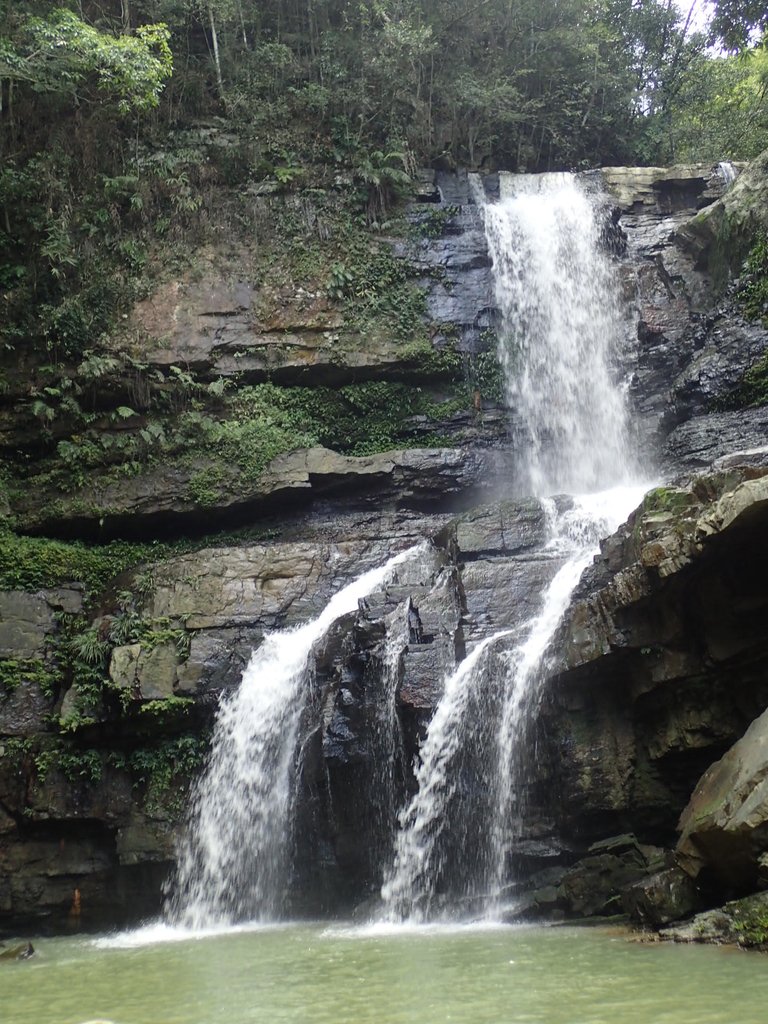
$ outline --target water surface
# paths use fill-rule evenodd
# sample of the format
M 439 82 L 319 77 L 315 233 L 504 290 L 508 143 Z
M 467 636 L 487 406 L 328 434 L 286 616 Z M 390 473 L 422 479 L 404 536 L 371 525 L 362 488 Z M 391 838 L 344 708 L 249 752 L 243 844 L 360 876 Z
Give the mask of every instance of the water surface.
M 76 1024 L 97 1019 L 122 1024 L 477 1024 L 765 1024 L 768 1002 L 768 960 L 761 955 L 720 948 L 634 943 L 620 933 L 591 928 L 493 927 L 483 928 L 328 928 L 319 924 L 234 931 L 192 939 L 162 928 L 100 939 L 79 937 L 39 940 L 35 959 L 0 966 L 0 1018 L 4 1024 Z

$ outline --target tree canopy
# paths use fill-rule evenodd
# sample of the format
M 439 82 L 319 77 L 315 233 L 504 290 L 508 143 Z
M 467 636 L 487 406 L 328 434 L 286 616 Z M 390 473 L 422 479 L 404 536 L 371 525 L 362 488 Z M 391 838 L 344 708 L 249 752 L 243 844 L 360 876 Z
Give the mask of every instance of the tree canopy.
M 535 171 L 612 164 L 749 157 L 768 144 L 766 49 L 757 41 L 767 22 L 764 4 L 755 0 L 718 0 L 711 32 L 738 55 L 713 50 L 670 0 L 124 0 L 0 0 L 0 285 L 4 301 L 6 345 L 33 334 L 62 351 L 81 352 L 104 332 L 161 235 L 205 214 L 207 187 L 217 179 L 249 188 L 268 183 L 285 190 L 327 184 L 331 175 L 352 184 L 368 223 L 381 223 L 391 197 L 418 165 Z M 215 167 L 168 140 L 213 120 L 236 140 Z

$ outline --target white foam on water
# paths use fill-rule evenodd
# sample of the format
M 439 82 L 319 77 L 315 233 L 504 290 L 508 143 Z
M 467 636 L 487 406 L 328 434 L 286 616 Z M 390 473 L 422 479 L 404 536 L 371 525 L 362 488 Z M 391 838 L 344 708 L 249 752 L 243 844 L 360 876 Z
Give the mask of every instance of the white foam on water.
M 297 927 L 297 922 L 251 922 L 240 924 L 213 926 L 202 928 L 197 928 L 172 924 L 158 920 L 135 929 L 100 937 L 90 940 L 90 945 L 100 949 L 135 949 L 155 945 L 189 942 L 235 935 L 286 930 Z

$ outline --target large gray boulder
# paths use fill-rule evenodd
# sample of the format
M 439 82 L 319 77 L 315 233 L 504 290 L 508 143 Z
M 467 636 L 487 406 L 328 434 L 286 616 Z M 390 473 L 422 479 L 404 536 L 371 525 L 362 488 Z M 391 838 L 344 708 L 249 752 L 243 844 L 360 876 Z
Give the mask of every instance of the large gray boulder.
M 755 720 L 741 739 L 703 775 L 680 819 L 680 838 L 677 848 L 678 862 L 692 878 L 704 874 L 713 876 L 724 886 L 736 892 L 748 891 L 756 883 L 760 867 L 759 859 L 768 849 L 768 710 Z

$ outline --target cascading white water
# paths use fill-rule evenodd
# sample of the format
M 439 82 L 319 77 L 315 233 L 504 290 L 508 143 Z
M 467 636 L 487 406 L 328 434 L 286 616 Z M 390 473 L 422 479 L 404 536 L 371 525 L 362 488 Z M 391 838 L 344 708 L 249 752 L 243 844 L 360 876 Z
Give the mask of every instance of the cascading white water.
M 308 669 L 312 648 L 338 618 L 357 609 L 359 601 L 387 580 L 394 568 L 419 552 L 419 546 L 394 557 L 383 566 L 370 570 L 336 594 L 318 617 L 300 627 L 267 636 L 252 657 L 238 689 L 222 700 L 215 726 L 209 763 L 193 794 L 184 843 L 180 850 L 174 889 L 167 909 L 176 924 L 197 929 L 244 920 L 269 920 L 280 916 L 290 869 L 290 833 L 294 798 L 299 724 L 308 693 Z
M 488 881 L 489 911 L 493 914 L 499 911 L 501 896 L 507 876 L 507 861 L 510 848 L 515 837 L 513 807 L 524 769 L 518 760 L 525 729 L 537 707 L 538 684 L 547 671 L 547 654 L 550 643 L 582 574 L 598 552 L 600 540 L 616 530 L 641 500 L 646 489 L 645 485 L 619 487 L 575 498 L 572 506 L 558 517 L 554 534 L 549 547 L 566 555 L 566 560 L 554 577 L 544 595 L 540 612 L 533 622 L 524 642 L 509 651 L 503 707 L 498 734 L 496 781 L 491 826 L 491 869 Z
M 523 457 L 531 491 L 539 496 L 567 491 L 583 495 L 559 515 L 552 499 L 542 499 L 552 531 L 542 555 L 563 561 L 542 597 L 540 609 L 514 639 L 506 629 L 482 642 L 448 679 L 420 753 L 416 794 L 402 813 L 394 861 L 381 893 L 388 920 L 425 920 L 443 891 L 455 902 L 481 898 L 487 913 L 496 914 L 507 877 L 508 854 L 514 835 L 512 808 L 521 787 L 519 748 L 550 643 L 579 578 L 597 551 L 599 539 L 617 528 L 639 501 L 645 488 L 626 485 L 633 476 L 624 399 L 611 364 L 624 336 L 615 269 L 601 247 L 599 216 L 572 174 L 521 176 L 501 175 L 501 199 L 488 204 L 478 178 L 472 185 L 481 207 L 493 266 L 498 313 L 499 358 L 505 373 L 508 403 L 523 423 L 527 437 Z M 472 776 L 469 796 L 456 796 L 461 778 Z M 463 828 L 466 850 L 454 841 Z
M 558 514 L 551 501 L 546 501 L 552 535 L 542 554 L 564 562 L 543 594 L 540 610 L 522 629 L 522 640 L 510 646 L 512 631 L 503 629 L 480 643 L 445 682 L 444 692 L 420 752 L 421 759 L 416 776 L 418 790 L 401 815 L 401 829 L 397 836 L 394 862 L 381 892 L 388 920 L 425 920 L 432 915 L 440 884 L 449 886 L 453 913 L 457 900 L 480 897 L 489 913 L 496 912 L 505 880 L 507 853 L 514 834 L 510 824 L 516 783 L 514 757 L 524 724 L 524 715 L 543 667 L 544 655 L 580 576 L 597 551 L 600 538 L 615 530 L 642 498 L 644 487 L 623 487 L 575 499 L 572 506 Z M 453 807 L 467 749 L 481 754 L 483 787 L 475 787 L 471 806 Z M 466 850 L 456 854 L 457 817 L 475 814 Z M 486 800 L 481 808 L 482 796 L 476 790 L 487 787 Z M 447 864 L 451 855 L 461 863 Z M 496 723 L 489 733 L 488 722 Z
M 614 378 L 611 364 L 624 333 L 616 269 L 600 244 L 601 224 L 595 207 L 573 174 L 500 175 L 501 200 L 486 204 L 482 188 L 475 184 L 475 195 L 480 200 L 493 267 L 497 306 L 499 310 L 498 350 L 505 376 L 508 403 L 523 423 L 529 491 L 538 495 L 558 492 L 583 493 L 631 478 L 624 397 Z
M 449 824 L 448 807 L 455 794 L 459 774 L 455 760 L 473 732 L 478 717 L 469 713 L 469 706 L 482 675 L 478 669 L 488 658 L 494 644 L 507 634 L 505 630 L 483 641 L 446 680 L 443 696 L 430 723 L 429 730 L 420 751 L 421 761 L 416 773 L 417 791 L 401 815 L 399 832 L 396 837 L 394 863 L 382 888 L 385 916 L 392 921 L 406 918 L 422 920 L 429 916 L 437 882 L 443 870 L 441 840 Z
M 408 614 L 409 602 L 405 599 L 387 619 L 387 630 L 379 663 L 374 666 L 378 677 L 372 689 L 373 693 L 367 707 L 370 730 L 366 745 L 371 768 L 368 790 L 373 796 L 372 804 L 373 830 L 377 840 L 378 865 L 390 853 L 397 825 L 397 792 L 404 772 L 405 752 L 400 720 L 397 713 L 397 690 L 400 680 L 401 659 L 408 642 Z
M 727 189 L 734 181 L 735 181 L 739 173 L 737 169 L 731 161 L 722 161 L 718 163 L 718 169 Z

